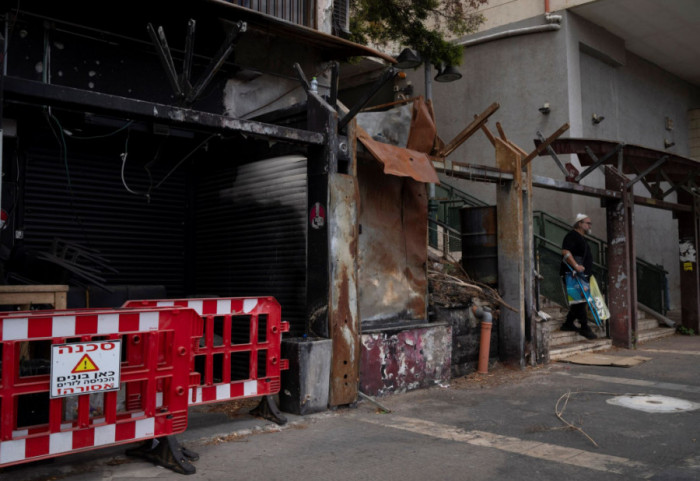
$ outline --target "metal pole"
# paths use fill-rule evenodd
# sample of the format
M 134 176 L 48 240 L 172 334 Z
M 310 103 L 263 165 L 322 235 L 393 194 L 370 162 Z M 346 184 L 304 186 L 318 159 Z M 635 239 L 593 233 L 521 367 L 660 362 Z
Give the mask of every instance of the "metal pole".
M 436 195 L 436 191 L 435 184 L 429 182 L 428 187 L 428 214 L 430 219 L 437 220 L 438 204 L 435 199 Z M 429 60 L 425 59 L 424 64 L 425 86 L 425 93 L 426 101 L 432 102 L 432 66 Z M 432 236 L 432 232 L 429 232 L 429 242 L 437 246 L 437 229 L 436 227 L 435 237 Z

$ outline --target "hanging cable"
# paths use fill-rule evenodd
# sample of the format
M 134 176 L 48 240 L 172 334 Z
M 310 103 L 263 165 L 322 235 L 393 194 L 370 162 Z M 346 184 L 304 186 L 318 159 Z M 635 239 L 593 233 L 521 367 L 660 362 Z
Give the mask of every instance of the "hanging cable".
M 155 189 L 159 188 L 178 167 L 184 162 L 192 155 L 204 145 L 208 143 L 212 138 L 217 137 L 221 137 L 219 133 L 215 133 L 206 138 L 179 161 L 164 177 L 155 187 Z
M 141 192 L 133 190 L 129 187 L 126 181 L 125 176 L 125 169 L 126 163 L 128 156 L 128 144 L 130 135 L 130 131 L 127 131 L 127 137 L 125 141 L 124 152 L 120 154 L 122 160 L 121 173 L 121 177 L 122 183 L 125 188 L 128 192 L 132 194 L 146 197 L 147 200 L 150 204 L 150 190 L 145 192 Z
M 107 138 L 112 136 L 131 126 L 134 122 L 132 119 L 125 124 L 112 132 L 106 134 L 93 136 L 76 136 L 69 131 L 64 129 L 64 131 L 71 139 L 80 140 L 89 140 Z

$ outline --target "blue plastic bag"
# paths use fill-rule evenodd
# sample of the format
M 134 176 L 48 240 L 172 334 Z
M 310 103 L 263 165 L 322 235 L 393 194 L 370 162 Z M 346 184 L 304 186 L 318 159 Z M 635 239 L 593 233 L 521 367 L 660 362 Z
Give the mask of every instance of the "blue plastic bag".
M 587 297 L 590 293 L 590 286 L 588 281 L 581 275 L 575 277 L 570 273 L 566 273 L 565 278 L 565 285 L 568 305 L 587 302 Z M 582 290 L 582 286 L 585 291 L 584 293 Z

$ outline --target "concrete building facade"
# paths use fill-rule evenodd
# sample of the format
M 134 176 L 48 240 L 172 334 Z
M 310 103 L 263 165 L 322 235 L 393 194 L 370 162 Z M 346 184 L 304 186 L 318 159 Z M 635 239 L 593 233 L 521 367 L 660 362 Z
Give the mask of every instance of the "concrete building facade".
M 700 105 L 700 78 L 682 46 L 698 53 L 690 40 L 690 30 L 700 22 L 700 10 L 696 3 L 681 0 L 662 3 L 601 0 L 595 2 L 492 1 L 482 11 L 486 20 L 480 32 L 455 41 L 464 47 L 461 81 L 448 84 L 433 83 L 432 88 L 439 135 L 444 139 L 451 139 L 491 103 L 498 102 L 501 107 L 491 120 L 500 122 L 509 140 L 530 152 L 539 132 L 546 137 L 566 123 L 571 126 L 562 137 L 607 140 L 646 147 L 684 157 L 698 157 L 698 109 Z M 670 309 L 679 308 L 680 296 L 678 245 L 678 225 L 672 212 L 641 206 L 635 210 L 634 226 L 637 256 L 653 264 L 661 265 L 668 272 Z M 606 239 L 605 210 L 596 198 L 535 189 L 532 207 L 567 220 L 584 211 L 593 218 L 595 236 Z M 494 166 L 493 147 L 485 136 L 476 134 L 455 151 L 447 160 Z M 445 181 L 493 205 L 496 193 L 493 185 L 444 177 Z M 562 179 L 564 175 L 549 156 L 540 156 L 533 160 L 533 174 Z M 580 183 L 603 188 L 605 181 L 602 172 L 595 171 Z M 426 86 L 422 68 L 408 73 L 418 92 Z M 582 169 L 575 155 L 562 155 L 561 160 Z M 674 43 L 664 38 L 675 21 Z M 634 192 L 647 192 L 640 182 Z M 625 17 L 636 26 L 625 26 Z M 670 59 L 662 66 L 664 54 Z M 676 201 L 673 193 L 667 200 Z

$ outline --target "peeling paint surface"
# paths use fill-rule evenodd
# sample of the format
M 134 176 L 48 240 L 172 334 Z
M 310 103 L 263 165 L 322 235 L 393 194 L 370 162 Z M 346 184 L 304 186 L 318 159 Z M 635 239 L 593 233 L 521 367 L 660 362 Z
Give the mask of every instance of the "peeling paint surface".
M 357 201 L 359 194 L 357 188 L 356 178 L 348 175 L 334 174 L 329 177 L 330 211 L 329 215 L 331 270 L 329 330 L 333 343 L 333 352 L 331 364 L 331 376 L 330 405 L 334 406 L 354 403 L 357 398 L 357 381 L 359 377 L 359 325 L 357 283 Z
M 452 327 L 442 324 L 396 331 L 386 331 L 362 335 L 360 371 L 360 390 L 366 394 L 377 396 L 433 386 L 438 383 L 449 382 L 450 373 L 452 342 Z

